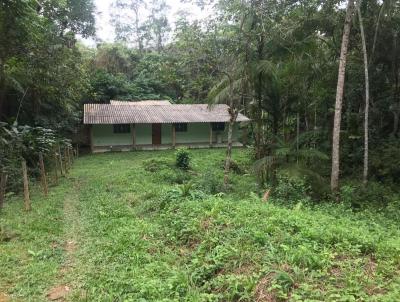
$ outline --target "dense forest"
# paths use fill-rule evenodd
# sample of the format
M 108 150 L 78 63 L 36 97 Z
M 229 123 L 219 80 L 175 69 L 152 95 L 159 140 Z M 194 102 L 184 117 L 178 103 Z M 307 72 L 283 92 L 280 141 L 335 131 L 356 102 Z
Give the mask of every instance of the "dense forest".
M 256 170 L 263 180 L 275 179 L 277 169 L 307 175 L 318 188 L 318 196 L 328 191 L 330 177 L 332 190 L 338 190 L 337 176 L 360 184 L 368 180 L 394 187 L 400 178 L 400 125 L 400 67 L 399 44 L 400 18 L 398 1 L 359 1 L 247 1 L 195 1 L 200 7 L 213 8 L 214 13 L 204 20 L 192 20 L 187 12 L 181 10 L 173 24 L 167 17 L 169 8 L 165 1 L 115 0 L 109 8 L 117 40 L 113 43 L 98 42 L 95 47 L 87 47 L 81 39 L 95 37 L 95 8 L 92 0 L 46 1 L 27 0 L 21 1 L 5 0 L 0 3 L 0 117 L 5 123 L 45 127 L 68 137 L 80 129 L 83 104 L 89 102 L 107 102 L 111 100 L 169 99 L 175 103 L 201 103 L 226 102 L 253 119 L 249 130 L 249 143 L 253 146 Z M 140 12 L 145 8 L 150 12 L 145 19 Z
M 400 301 L 400 0 L 301 0 L 109 0 L 107 11 L 115 38 L 102 36 L 100 8 L 106 0 L 0 0 L 0 301 L 186 301 L 190 302 L 369 301 Z M 87 108 L 112 108 L 98 118 L 110 118 L 100 128 L 111 141 L 102 154 L 93 154 L 94 127 L 86 118 Z M 193 115 L 194 108 L 201 108 L 202 140 L 176 141 L 177 124 L 187 138 L 189 128 L 200 120 L 157 118 L 173 114 L 166 107 Z M 135 109 L 134 118 L 142 112 L 154 120 L 127 119 L 112 120 L 112 113 L 126 110 Z M 182 9 L 171 18 L 172 2 L 193 6 L 204 15 L 194 16 Z M 137 128 L 145 123 L 148 141 L 137 148 Z M 161 131 L 168 134 L 168 141 L 161 145 Z M 127 139 L 115 148 L 115 136 Z M 128 104 L 119 102 L 151 100 L 140 104 Z M 234 125 L 237 136 L 232 140 Z

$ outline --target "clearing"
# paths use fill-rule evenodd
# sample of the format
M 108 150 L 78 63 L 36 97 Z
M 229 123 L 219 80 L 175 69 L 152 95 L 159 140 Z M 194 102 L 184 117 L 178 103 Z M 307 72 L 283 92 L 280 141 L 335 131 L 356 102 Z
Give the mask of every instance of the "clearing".
M 224 150 L 192 150 L 191 170 L 184 172 L 174 167 L 174 151 L 116 153 L 84 156 L 76 161 L 69 175 L 56 187 L 52 187 L 48 198 L 43 198 L 36 187 L 32 193 L 32 212 L 24 213 L 21 196 L 10 197 L 0 217 L 0 301 L 285 301 L 396 301 L 400 295 L 400 232 L 396 215 L 365 210 L 354 212 L 342 205 L 283 205 L 273 201 L 265 203 L 254 193 L 259 189 L 249 170 L 247 150 L 234 150 L 234 157 L 242 171 L 232 174 L 232 191 L 227 194 L 218 194 L 223 168 Z

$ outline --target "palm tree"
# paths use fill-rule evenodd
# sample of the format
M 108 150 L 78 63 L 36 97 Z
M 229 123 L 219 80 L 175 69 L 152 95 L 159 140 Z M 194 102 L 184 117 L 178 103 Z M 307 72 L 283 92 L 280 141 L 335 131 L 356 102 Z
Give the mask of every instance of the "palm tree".
M 232 151 L 232 138 L 233 128 L 239 113 L 239 107 L 243 104 L 246 97 L 246 92 L 248 89 L 247 71 L 238 64 L 228 64 L 233 68 L 229 71 L 221 71 L 223 78 L 217 85 L 212 88 L 209 94 L 210 106 L 219 103 L 224 103 L 228 105 L 228 110 L 230 117 L 228 125 L 228 140 L 224 170 L 224 186 L 227 187 L 229 180 L 229 175 Z
M 275 143 L 270 146 L 270 154 L 256 161 L 254 165 L 254 170 L 260 181 L 263 183 L 267 181 L 274 183 L 277 170 L 278 171 L 285 172 L 291 175 L 298 175 L 311 177 L 319 182 L 317 183 L 322 183 L 322 178 L 319 173 L 310 168 L 311 164 L 328 160 L 329 157 L 324 153 L 314 148 L 309 146 L 310 134 L 314 134 L 314 130 L 310 132 L 305 132 L 299 135 L 290 140 L 286 140 L 282 137 L 278 136 L 273 139 Z

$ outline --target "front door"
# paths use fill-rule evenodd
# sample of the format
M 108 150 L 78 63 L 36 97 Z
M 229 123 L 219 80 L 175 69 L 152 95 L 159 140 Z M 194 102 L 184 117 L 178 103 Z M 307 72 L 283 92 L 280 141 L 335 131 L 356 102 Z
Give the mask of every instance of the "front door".
M 155 145 L 161 145 L 161 124 L 152 124 L 152 144 Z

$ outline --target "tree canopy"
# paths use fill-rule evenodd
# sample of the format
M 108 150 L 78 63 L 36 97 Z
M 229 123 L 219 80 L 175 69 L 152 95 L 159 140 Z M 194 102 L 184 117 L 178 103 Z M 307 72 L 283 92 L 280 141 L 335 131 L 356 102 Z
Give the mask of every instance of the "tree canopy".
M 111 99 L 133 100 L 144 99 L 169 99 L 176 103 L 206 103 L 213 99 L 226 100 L 229 84 L 238 109 L 251 117 L 253 121 L 249 135 L 255 150 L 255 158 L 265 163 L 282 156 L 282 146 L 294 143 L 294 149 L 285 153 L 284 164 L 290 163 L 300 167 L 299 162 L 321 177 L 329 178 L 330 166 L 328 158 L 331 153 L 334 105 L 340 55 L 340 49 L 346 10 L 341 1 L 286 1 L 230 0 L 188 1 L 203 7 L 212 6 L 216 14 L 202 20 L 191 20 L 186 12 L 180 12 L 174 23 L 167 19 L 168 6 L 165 1 L 141 1 L 115 0 L 109 8 L 116 34 L 116 43 L 99 43 L 93 48 L 85 46 L 78 41 L 78 36 L 85 37 L 95 36 L 94 5 L 91 0 L 45 1 L 26 0 L 22 1 L 7 0 L 0 3 L 0 117 L 2 121 L 27 123 L 32 125 L 52 127 L 61 131 L 73 131 L 81 121 L 82 103 L 87 102 L 107 102 Z M 357 2 L 365 30 L 365 49 L 368 54 L 370 104 L 368 125 L 370 152 L 370 177 L 378 181 L 399 182 L 399 146 L 400 90 L 400 60 L 398 48 L 400 25 L 399 2 L 395 1 L 364 0 Z M 341 121 L 340 174 L 361 179 L 363 166 L 365 91 L 363 48 L 358 16 L 352 14 L 345 76 L 343 105 Z M 325 154 L 316 160 L 300 156 L 305 149 L 310 154 Z M 150 13 L 145 18 L 139 13 L 145 8 Z M 274 160 L 275 166 L 282 161 Z

